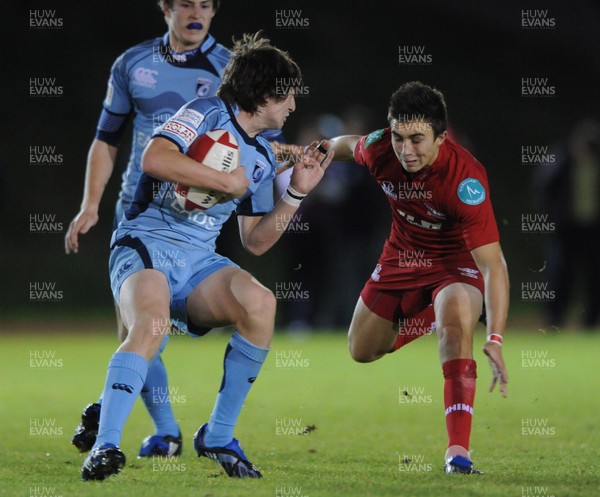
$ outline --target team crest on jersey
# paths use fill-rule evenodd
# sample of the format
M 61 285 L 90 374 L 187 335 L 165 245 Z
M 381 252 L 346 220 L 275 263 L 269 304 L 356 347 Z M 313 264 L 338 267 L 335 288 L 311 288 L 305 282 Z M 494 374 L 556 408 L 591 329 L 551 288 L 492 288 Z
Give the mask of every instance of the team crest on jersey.
M 481 204 L 486 199 L 486 192 L 481 182 L 473 178 L 467 178 L 460 183 L 457 190 L 458 197 L 465 204 L 473 206 Z
M 394 191 L 394 186 L 392 182 L 388 181 L 382 181 L 381 186 L 386 195 L 395 200 L 398 200 L 398 196 Z
M 258 159 L 255 164 L 254 169 L 252 174 L 252 178 L 254 183 L 258 183 L 261 179 L 265 171 L 267 166 L 262 162 Z
M 212 80 L 207 78 L 198 78 L 196 84 L 196 93 L 198 97 L 206 97 L 210 94 L 212 86 Z
M 379 140 L 382 136 L 385 130 L 384 129 L 380 129 L 373 132 L 368 135 L 365 141 L 365 148 L 367 148 L 373 143 Z

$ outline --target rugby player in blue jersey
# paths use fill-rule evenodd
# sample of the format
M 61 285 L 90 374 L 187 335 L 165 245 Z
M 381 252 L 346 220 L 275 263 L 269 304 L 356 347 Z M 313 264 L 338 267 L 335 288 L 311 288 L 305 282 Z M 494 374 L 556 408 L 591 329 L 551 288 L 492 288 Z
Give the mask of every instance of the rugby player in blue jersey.
M 193 335 L 203 335 L 212 328 L 234 324 L 235 330 L 225 350 L 223 379 L 209 421 L 201 426 L 194 437 L 194 446 L 198 455 L 214 459 L 232 477 L 261 477 L 261 473 L 248 459 L 233 434 L 243 403 L 266 358 L 274 330 L 276 300 L 272 292 L 227 258 L 215 253 L 215 242 L 223 224 L 233 212 L 237 213 L 242 244 L 251 254 L 262 255 L 282 236 L 281 219 L 291 219 L 303 199 L 320 181 L 333 156 L 323 145 L 311 144 L 294 167 L 286 193 L 274 204 L 273 183 L 276 173 L 276 159 L 269 142 L 259 133 L 268 129 L 280 129 L 295 106 L 295 88 L 286 84 L 301 77 L 299 68 L 289 56 L 257 35 L 246 35 L 235 44 L 230 62 L 225 69 L 218 97 L 192 100 L 156 131 L 145 152 L 142 161 L 143 172 L 133 202 L 112 237 L 110 261 L 111 287 L 129 334 L 109 362 L 97 440 L 82 469 L 82 480 L 100 480 L 120 472 L 125 464 L 125 456 L 119 447 L 123 427 L 163 341 L 163 336 L 156 333 L 154 323 L 171 319 Z M 240 150 L 240 166 L 229 174 L 214 170 L 185 155 L 195 138 L 215 129 L 224 129 L 234 134 Z M 227 199 L 206 210 L 185 210 L 177 200 L 173 190 L 176 183 L 223 192 Z M 161 264 L 154 267 L 151 255 L 157 251 L 174 258 L 185 259 L 186 264 Z
M 197 97 L 214 96 L 221 80 L 221 74 L 230 57 L 230 51 L 218 43 L 208 32 L 219 5 L 219 0 L 159 0 L 158 4 L 165 17 L 169 31 L 164 36 L 144 42 L 129 49 L 116 60 L 111 71 L 107 92 L 95 137 L 89 150 L 83 198 L 80 211 L 71 222 L 65 238 L 66 253 L 77 253 L 79 249 L 79 235 L 87 233 L 98 221 L 98 209 L 107 183 L 113 171 L 118 148 L 128 121 L 133 117 L 133 134 L 130 159 L 122 178 L 121 190 L 116 206 L 114 226 L 115 228 L 132 201 L 137 183 L 141 175 L 141 161 L 142 153 L 156 127 L 162 124 L 187 102 Z M 180 432 L 171 407 L 166 370 L 163 361 L 159 359 L 151 365 L 141 395 L 155 426 L 155 435 L 144 439 L 139 456 L 178 455 L 181 451 Z M 86 407 L 72 442 L 81 452 L 89 451 L 95 442 L 101 405 L 101 400 Z M 121 322 L 117 307 L 117 316 L 120 341 L 125 339 L 127 332 Z

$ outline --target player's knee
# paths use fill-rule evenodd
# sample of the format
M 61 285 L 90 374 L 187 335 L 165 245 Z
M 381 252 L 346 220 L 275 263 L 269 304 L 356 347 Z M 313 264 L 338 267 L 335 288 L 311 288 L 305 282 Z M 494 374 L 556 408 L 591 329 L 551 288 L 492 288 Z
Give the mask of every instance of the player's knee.
M 374 351 L 366 349 L 364 346 L 362 346 L 350 337 L 348 342 L 350 355 L 354 361 L 361 363 L 367 363 L 372 362 L 378 359 L 381 355 L 374 353 Z
M 244 305 L 246 313 L 255 318 L 274 320 L 276 309 L 276 299 L 273 293 L 265 287 L 255 285 Z
M 437 329 L 439 344 L 440 349 L 451 353 L 456 353 L 460 351 L 464 337 L 463 329 L 457 325 L 444 325 Z

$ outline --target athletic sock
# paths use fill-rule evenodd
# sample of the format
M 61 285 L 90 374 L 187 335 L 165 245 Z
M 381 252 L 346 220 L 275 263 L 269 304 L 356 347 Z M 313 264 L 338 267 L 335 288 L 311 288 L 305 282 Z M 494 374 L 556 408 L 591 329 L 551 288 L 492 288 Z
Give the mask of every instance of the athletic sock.
M 401 328 L 391 351 L 389 352 L 394 352 L 405 345 L 426 334 L 430 334 L 435 328 L 435 314 L 433 305 L 430 305 L 414 316 L 406 319 L 401 322 L 402 327 Z
M 269 350 L 255 346 L 243 337 L 236 331 L 231 338 L 226 348 L 224 360 L 224 372 L 222 382 L 203 442 L 208 447 L 223 447 L 232 441 L 234 429 L 245 399 L 265 360 Z
M 118 446 L 120 442 L 122 430 L 126 420 L 131 411 L 144 383 L 148 369 L 148 362 L 139 354 L 128 352 L 116 352 L 109 362 L 106 382 L 102 398 L 103 398 L 98 435 L 94 447 L 98 447 L 105 443 L 111 443 Z
M 155 435 L 159 435 L 164 436 L 168 435 L 177 436 L 179 433 L 179 428 L 173 413 L 171 401 L 171 392 L 169 388 L 166 368 L 162 360 L 161 355 L 167 344 L 169 338 L 166 334 L 156 356 L 149 362 L 148 371 L 144 385 L 141 391 L 141 396 L 148 412 L 152 419 L 155 426 Z
M 442 367 L 445 380 L 444 387 L 444 399 L 446 422 L 448 437 L 448 446 L 460 446 L 468 450 L 471 430 L 476 380 L 476 362 L 471 359 L 456 359 L 445 362 Z

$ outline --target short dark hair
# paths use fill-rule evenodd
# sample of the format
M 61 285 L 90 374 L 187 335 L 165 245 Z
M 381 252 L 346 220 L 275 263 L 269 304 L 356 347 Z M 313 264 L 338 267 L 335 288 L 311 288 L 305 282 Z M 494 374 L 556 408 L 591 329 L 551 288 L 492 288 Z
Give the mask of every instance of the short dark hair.
M 388 121 L 395 120 L 402 122 L 416 120 L 423 120 L 430 123 L 434 133 L 434 137 L 438 136 L 446 130 L 447 126 L 447 112 L 445 100 L 443 94 L 438 90 L 418 81 L 413 81 L 401 85 L 392 95 L 390 99 L 388 111 Z
M 174 8 L 173 7 L 174 0 L 157 0 L 157 3 L 161 11 L 166 7 L 170 9 Z M 214 10 L 216 11 L 219 9 L 220 5 L 220 0 L 212 0 Z
M 269 39 L 263 37 L 260 31 L 252 35 L 244 34 L 240 40 L 234 40 L 231 58 L 224 70 L 221 84 L 216 94 L 223 100 L 231 104 L 236 104 L 246 112 L 255 113 L 260 106 L 265 106 L 268 98 L 274 98 L 277 102 L 285 99 L 291 91 L 300 86 L 301 72 L 299 67 L 291 58 L 289 54 L 271 45 Z

